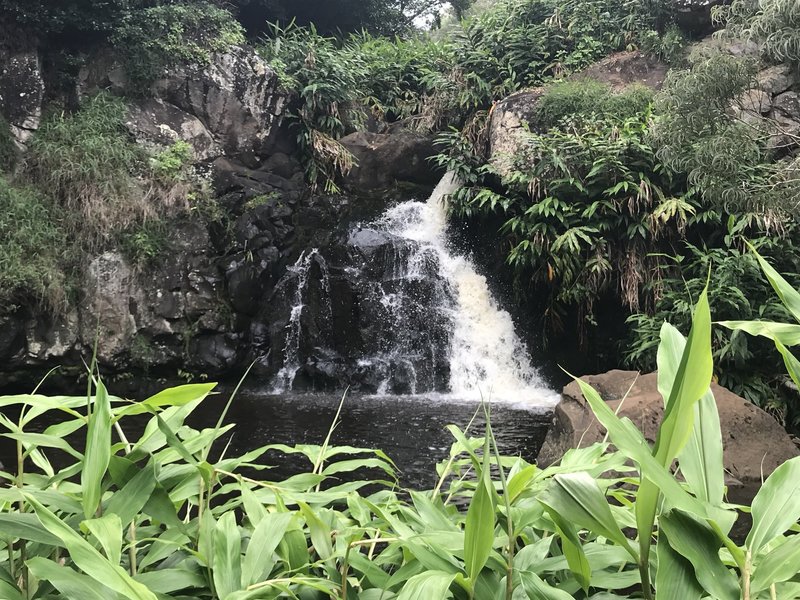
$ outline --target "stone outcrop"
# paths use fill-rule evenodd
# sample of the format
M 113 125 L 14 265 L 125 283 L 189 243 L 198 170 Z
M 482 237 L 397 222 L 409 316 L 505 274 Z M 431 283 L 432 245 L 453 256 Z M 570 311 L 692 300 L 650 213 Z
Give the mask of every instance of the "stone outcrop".
M 712 390 L 719 410 L 724 450 L 724 466 L 730 476 L 745 485 L 757 483 L 785 461 L 798 455 L 798 450 L 784 429 L 768 414 L 749 402 L 719 385 L 712 384 Z M 652 445 L 655 441 L 658 428 L 663 418 L 664 402 L 657 388 L 657 374 L 640 375 L 630 371 L 611 371 L 601 375 L 581 378 L 594 387 L 613 410 L 622 418 L 629 418 Z M 539 465 L 549 465 L 559 460 L 568 449 L 588 446 L 603 439 L 606 432 L 593 416 L 576 382 L 572 382 L 564 388 L 561 401 L 555 411 L 552 425 L 538 459 Z
M 355 132 L 343 138 L 339 141 L 356 159 L 356 165 L 345 178 L 345 184 L 349 189 L 363 191 L 388 187 L 398 181 L 419 184 L 435 184 L 441 176 L 428 159 L 438 153 L 433 146 L 433 138 L 401 129 L 388 133 Z
M 10 126 L 12 135 L 21 150 L 28 140 L 39 127 L 42 114 L 42 104 L 45 92 L 45 86 L 42 70 L 42 61 L 37 51 L 13 52 L 6 56 L 0 51 L 0 115 L 4 116 Z

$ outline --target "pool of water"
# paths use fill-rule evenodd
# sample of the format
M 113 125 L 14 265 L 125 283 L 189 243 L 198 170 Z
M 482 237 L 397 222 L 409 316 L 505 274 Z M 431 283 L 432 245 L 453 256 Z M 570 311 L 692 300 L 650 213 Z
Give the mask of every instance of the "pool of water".
M 431 488 L 437 483 L 435 465 L 448 456 L 453 439 L 445 427 L 452 423 L 464 429 L 478 411 L 471 433 L 478 435 L 484 431 L 485 422 L 477 403 L 444 397 L 389 396 L 348 396 L 343 404 L 339 423 L 332 435 L 331 444 L 381 449 L 396 463 L 402 485 L 417 488 Z M 225 423 L 236 423 L 227 455 L 239 454 L 267 444 L 322 444 L 333 422 L 341 399 L 341 395 L 270 395 L 249 389 L 235 398 Z M 541 409 L 520 404 L 492 403 L 491 420 L 500 451 L 508 455 L 518 455 L 529 461 L 534 461 L 544 440 L 551 417 Z M 226 393 L 208 398 L 189 422 L 196 428 L 213 427 L 228 398 Z M 279 479 L 300 471 L 308 464 L 297 458 L 268 454 L 264 461 L 275 468 L 269 471 L 269 479 Z M 14 450 L 11 441 L 2 437 L 0 441 L 0 461 L 9 466 L 14 464 Z M 136 439 L 145 420 L 125 430 L 129 438 Z M 40 432 L 50 423 L 41 418 L 35 425 Z M 75 440 L 76 449 L 82 447 L 80 440 Z

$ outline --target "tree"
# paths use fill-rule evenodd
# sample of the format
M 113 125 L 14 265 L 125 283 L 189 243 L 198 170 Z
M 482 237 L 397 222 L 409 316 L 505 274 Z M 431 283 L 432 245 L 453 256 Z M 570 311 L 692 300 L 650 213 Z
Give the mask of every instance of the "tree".
M 234 4 L 238 7 L 240 20 L 252 36 L 264 32 L 267 22 L 279 22 L 285 24 L 294 20 L 300 25 L 313 23 L 321 33 L 351 32 L 364 29 L 373 33 L 391 35 L 406 33 L 416 25 L 435 23 L 440 14 L 449 7 L 459 16 L 471 4 L 471 0 L 235 0 Z

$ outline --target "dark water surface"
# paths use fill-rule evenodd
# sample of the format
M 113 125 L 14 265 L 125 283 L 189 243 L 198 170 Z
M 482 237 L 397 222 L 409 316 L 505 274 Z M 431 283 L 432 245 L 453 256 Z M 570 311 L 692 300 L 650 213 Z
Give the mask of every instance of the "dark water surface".
M 448 456 L 453 437 L 445 428 L 449 423 L 465 428 L 479 407 L 476 402 L 464 402 L 444 397 L 386 396 L 348 396 L 343 405 L 340 422 L 333 433 L 331 444 L 381 449 L 397 464 L 402 485 L 416 488 L 430 488 L 436 484 L 436 464 Z M 341 395 L 269 395 L 247 390 L 234 400 L 225 422 L 236 424 L 227 456 L 232 456 L 269 444 L 322 444 L 334 419 L 341 399 Z M 540 409 L 519 404 L 493 403 L 491 407 L 492 426 L 501 452 L 508 455 L 519 455 L 529 461 L 534 460 L 543 442 L 551 418 Z M 224 393 L 208 398 L 190 419 L 189 424 L 197 429 L 214 426 L 229 396 Z M 263 475 L 271 479 L 281 479 L 303 470 L 309 465 L 300 458 L 269 453 L 263 461 L 276 467 Z M 15 463 L 13 442 L 2 437 L 0 441 L 0 460 L 9 468 Z M 126 434 L 131 440 L 138 439 L 146 419 L 133 423 L 127 419 Z M 45 416 L 30 424 L 34 430 L 41 431 L 53 422 Z M 484 429 L 484 420 L 482 416 L 475 420 L 471 434 L 480 435 Z M 82 448 L 81 440 L 74 440 L 75 448 Z M 58 458 L 53 456 L 54 465 L 58 467 Z

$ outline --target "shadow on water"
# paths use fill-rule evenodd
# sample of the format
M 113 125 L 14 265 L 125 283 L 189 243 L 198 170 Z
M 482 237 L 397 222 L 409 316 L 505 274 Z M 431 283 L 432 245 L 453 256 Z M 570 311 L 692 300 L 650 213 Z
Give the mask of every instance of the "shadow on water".
M 333 432 L 331 444 L 383 450 L 397 465 L 401 485 L 417 489 L 432 488 L 436 482 L 436 464 L 448 456 L 453 439 L 445 427 L 450 424 L 465 428 L 479 407 L 478 403 L 433 397 L 393 396 L 378 397 L 352 395 L 345 400 L 339 424 Z M 234 456 L 268 444 L 322 444 L 334 419 L 341 399 L 341 395 L 269 395 L 246 390 L 235 399 L 226 419 L 226 423 L 236 423 L 236 428 L 218 446 L 224 446 L 227 439 L 232 439 L 226 455 Z M 492 424 L 500 451 L 508 455 L 517 455 L 533 462 L 544 440 L 550 420 L 549 415 L 521 404 L 496 403 L 491 405 Z M 278 480 L 309 469 L 309 463 L 299 456 L 269 453 L 261 460 L 273 468 L 261 475 L 266 478 Z M 190 425 L 199 429 L 214 426 L 229 396 L 223 393 L 208 398 L 189 420 Z M 10 440 L 0 437 L 0 461 L 10 468 L 14 463 L 14 446 Z M 125 434 L 135 440 L 142 432 L 146 419 L 128 420 Z M 475 436 L 483 434 L 485 422 L 481 411 L 470 432 Z M 32 430 L 41 431 L 52 423 L 45 416 L 31 424 Z M 81 449 L 82 440 L 73 440 L 76 449 Z M 58 456 L 51 458 L 58 467 Z

